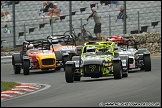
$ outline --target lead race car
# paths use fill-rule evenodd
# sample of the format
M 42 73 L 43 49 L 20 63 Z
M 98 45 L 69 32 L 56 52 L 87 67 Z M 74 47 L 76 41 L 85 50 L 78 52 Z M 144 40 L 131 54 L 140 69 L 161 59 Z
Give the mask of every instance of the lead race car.
M 123 70 L 122 65 L 121 59 L 116 55 L 119 55 L 114 52 L 116 51 L 109 52 L 109 48 L 111 47 L 113 50 L 116 48 L 113 49 L 113 46 L 112 44 L 115 42 L 108 43 L 108 42 L 103 43 L 105 42 L 100 43 L 98 42 L 89 42 L 85 44 L 82 49 L 82 53 L 81 56 L 74 56 L 72 57 L 72 61 L 67 61 L 65 66 L 65 78 L 67 83 L 72 83 L 75 81 L 80 81 L 81 77 L 86 77 L 97 78 L 101 77 L 112 76 L 113 75 L 115 79 L 120 79 L 123 77 L 128 77 L 128 72 Z M 124 66 L 127 67 L 127 65 Z M 108 44 L 110 45 L 109 47 Z
M 24 41 L 22 47 L 22 51 L 21 49 L 20 53 L 14 53 L 12 56 L 12 64 L 14 68 L 14 73 L 16 74 L 20 74 L 22 68 L 23 70 L 24 75 L 28 75 L 30 74 L 30 70 L 39 69 L 44 70 L 55 69 L 55 70 L 59 69 L 59 68 L 56 63 L 56 57 L 54 51 L 54 50 L 49 49 L 50 43 L 46 40 L 48 39 L 41 39 L 37 40 L 32 40 Z
M 126 46 L 127 47 L 122 47 L 123 45 L 120 47 L 119 46 L 119 50 L 118 52 L 120 56 L 124 55 L 128 55 L 129 59 L 128 57 L 128 64 L 129 62 L 128 69 L 129 70 L 136 69 L 140 68 L 140 70 L 151 71 L 151 62 L 150 53 L 146 48 L 142 48 L 138 49 L 137 45 L 140 44 L 134 39 L 129 39 L 128 41 L 127 39 Z

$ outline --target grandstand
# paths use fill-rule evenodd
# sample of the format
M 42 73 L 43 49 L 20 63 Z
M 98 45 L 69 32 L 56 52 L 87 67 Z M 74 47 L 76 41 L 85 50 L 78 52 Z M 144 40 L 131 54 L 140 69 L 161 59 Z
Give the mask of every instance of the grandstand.
M 39 11 L 42 6 L 42 1 L 20 1 L 19 3 L 15 5 L 15 16 L 16 28 L 15 26 L 16 34 L 16 45 L 18 45 L 22 43 L 25 39 L 35 39 L 44 38 L 51 34 L 52 33 L 50 24 L 49 23 L 49 19 L 41 19 L 39 15 Z M 125 3 L 123 1 L 119 1 L 120 4 L 116 7 L 117 6 L 111 6 L 111 8 L 107 5 L 99 3 L 101 2 L 99 1 L 72 1 L 72 13 L 73 11 L 72 19 L 72 23 L 74 26 L 76 34 L 80 32 L 81 20 L 82 17 L 82 24 L 86 23 L 87 16 L 88 17 L 91 13 L 91 6 L 93 5 L 97 8 L 97 12 L 101 15 L 102 19 L 102 36 L 118 35 L 123 34 L 123 24 L 122 20 L 119 20 L 115 23 L 116 18 L 119 12 L 119 7 Z M 126 9 L 128 18 L 127 19 L 127 32 L 128 34 L 132 33 L 136 33 L 137 30 L 138 32 L 138 12 L 139 10 L 140 29 L 141 33 L 144 32 L 160 32 L 161 34 L 161 1 L 127 1 L 126 4 Z M 55 23 L 53 23 L 53 33 L 54 35 L 58 34 L 58 35 L 62 34 L 66 31 L 69 30 L 69 1 L 51 1 L 52 3 L 56 2 L 61 10 L 61 15 L 60 20 Z M 6 34 L 2 31 L 4 31 L 4 25 L 6 24 L 13 30 L 13 21 L 9 22 L 1 22 L 1 43 L 3 47 L 13 47 L 13 31 L 9 34 Z M 89 19 L 89 23 L 86 27 L 86 29 L 92 33 L 94 35 L 93 33 L 94 23 L 93 19 Z M 1 6 L 1 12 L 4 11 L 8 11 L 11 15 L 12 17 L 12 5 L 6 5 L 2 7 L 2 4 Z M 109 24 L 109 22 L 109 18 L 111 18 L 111 28 Z

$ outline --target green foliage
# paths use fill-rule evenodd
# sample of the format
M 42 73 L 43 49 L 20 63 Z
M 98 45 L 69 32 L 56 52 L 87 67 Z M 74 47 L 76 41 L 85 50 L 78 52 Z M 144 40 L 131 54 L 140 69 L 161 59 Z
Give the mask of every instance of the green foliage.
M 11 82 L 1 81 L 1 93 L 3 91 L 12 89 L 13 87 L 19 85 L 19 83 L 13 82 Z

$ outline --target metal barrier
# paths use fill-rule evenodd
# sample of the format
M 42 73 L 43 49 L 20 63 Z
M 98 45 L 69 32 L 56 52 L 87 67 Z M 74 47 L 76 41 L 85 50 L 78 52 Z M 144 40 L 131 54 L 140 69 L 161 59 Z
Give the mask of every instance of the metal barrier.
M 12 56 L 1 56 L 1 63 L 8 63 L 12 62 Z

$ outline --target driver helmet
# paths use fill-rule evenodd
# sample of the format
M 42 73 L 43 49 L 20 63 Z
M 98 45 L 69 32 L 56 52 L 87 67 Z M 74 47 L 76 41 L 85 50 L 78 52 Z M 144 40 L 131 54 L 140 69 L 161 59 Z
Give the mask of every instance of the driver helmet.
M 95 53 L 96 51 L 96 47 L 87 47 L 86 52 Z
M 32 44 L 30 44 L 26 46 L 28 47 L 26 48 L 30 49 L 34 49 L 34 45 Z

